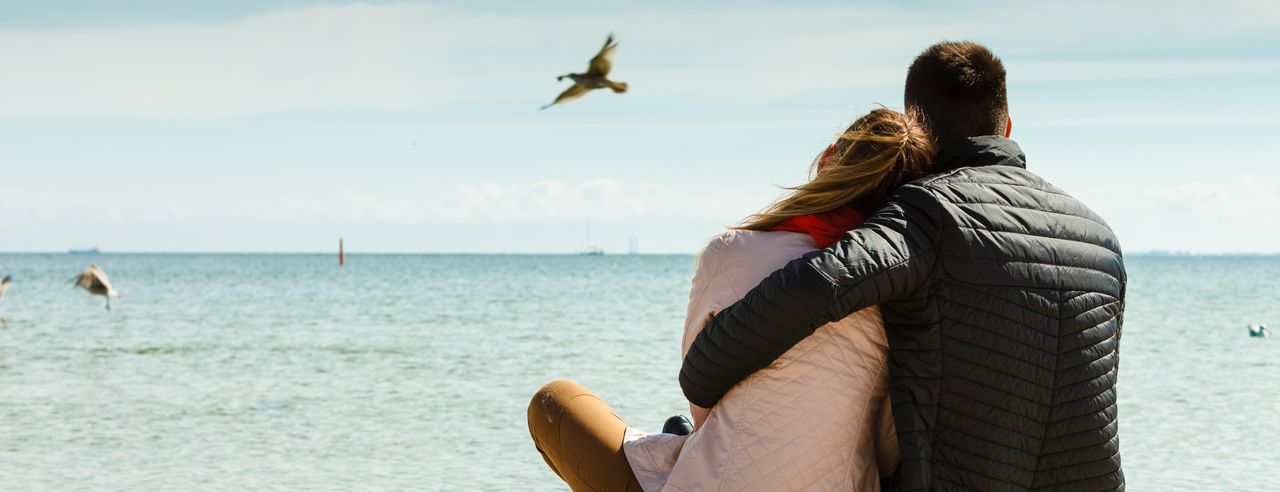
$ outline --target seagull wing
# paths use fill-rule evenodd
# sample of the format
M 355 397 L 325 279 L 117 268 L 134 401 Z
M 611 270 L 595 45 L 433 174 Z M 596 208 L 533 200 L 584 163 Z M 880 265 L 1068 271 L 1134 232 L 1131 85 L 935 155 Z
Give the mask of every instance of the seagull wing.
M 87 268 L 72 280 L 74 284 L 74 287 L 81 288 L 86 290 L 92 287 L 94 279 L 94 276 L 92 272 L 92 268 Z
M 114 288 L 105 272 L 98 268 L 94 268 L 92 273 L 94 282 L 103 288 L 108 296 L 119 298 L 122 296 Z
M 541 107 L 540 109 L 545 109 L 551 106 L 572 101 L 580 98 L 591 90 L 576 84 L 563 91 L 552 103 L 551 103 Z
M 602 77 L 608 75 L 612 67 L 612 57 L 618 45 L 614 40 L 613 35 L 609 34 L 605 43 L 597 55 L 589 62 L 588 75 L 597 75 Z

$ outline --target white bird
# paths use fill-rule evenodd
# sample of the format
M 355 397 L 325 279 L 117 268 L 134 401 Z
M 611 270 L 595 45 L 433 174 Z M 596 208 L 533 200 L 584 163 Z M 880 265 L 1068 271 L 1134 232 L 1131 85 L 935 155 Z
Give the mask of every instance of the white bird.
M 628 85 L 624 82 L 611 81 L 607 77 L 612 67 L 612 57 L 618 45 L 610 33 L 600 51 L 590 60 L 587 72 L 583 73 L 574 73 L 558 76 L 557 81 L 568 78 L 574 81 L 574 85 L 562 92 L 552 103 L 543 106 L 539 109 L 545 109 L 554 105 L 565 103 L 579 98 L 594 89 L 608 88 L 617 93 L 625 93 L 628 89 Z
M 106 304 L 106 309 L 110 311 L 110 299 L 113 297 L 118 299 L 122 297 L 120 293 L 114 289 L 106 273 L 99 268 L 96 264 L 91 264 L 73 280 L 75 286 L 83 289 L 94 295 L 102 295 L 107 299 Z

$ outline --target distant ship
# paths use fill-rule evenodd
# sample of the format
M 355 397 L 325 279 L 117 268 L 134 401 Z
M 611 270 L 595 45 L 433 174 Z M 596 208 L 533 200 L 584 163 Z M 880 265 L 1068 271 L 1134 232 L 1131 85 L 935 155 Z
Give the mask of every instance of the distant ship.
M 92 248 L 82 249 L 71 249 L 67 252 L 71 255 L 95 255 L 100 254 L 99 248 L 93 247 Z
M 590 221 L 587 219 L 586 224 L 585 238 L 586 250 L 580 253 L 580 255 L 587 256 L 602 256 L 605 254 L 603 249 L 592 243 L 591 236 Z

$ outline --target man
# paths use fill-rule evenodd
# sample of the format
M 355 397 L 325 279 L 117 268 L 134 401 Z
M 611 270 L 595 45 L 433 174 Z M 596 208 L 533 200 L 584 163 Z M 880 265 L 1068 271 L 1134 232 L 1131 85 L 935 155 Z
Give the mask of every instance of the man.
M 864 223 L 831 247 L 795 260 L 763 281 L 739 302 L 717 314 L 696 339 L 681 368 L 680 383 L 690 402 L 709 409 L 734 385 L 770 363 L 818 327 L 872 305 L 880 305 L 890 346 L 890 390 L 902 461 L 889 486 L 901 490 L 1122 490 L 1125 485 L 1118 450 L 1115 387 L 1126 278 L 1120 247 L 1110 227 L 1084 205 L 1025 169 L 1025 156 L 1011 139 L 1003 63 L 983 46 L 969 42 L 944 42 L 928 48 L 911 65 L 905 86 L 905 108 L 922 119 L 938 146 L 932 176 L 903 187 Z

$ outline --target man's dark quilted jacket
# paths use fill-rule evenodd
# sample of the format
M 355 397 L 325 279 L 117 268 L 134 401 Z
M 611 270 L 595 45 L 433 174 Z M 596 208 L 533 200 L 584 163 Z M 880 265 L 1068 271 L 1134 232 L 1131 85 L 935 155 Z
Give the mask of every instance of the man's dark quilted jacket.
M 880 305 L 889 341 L 890 388 L 902 462 L 890 483 L 898 490 L 1123 490 L 1117 431 L 1116 380 L 1126 278 L 1120 246 L 1107 224 L 1080 202 L 1025 169 L 1025 157 L 1013 141 L 989 135 L 947 145 L 937 155 L 935 167 L 952 170 L 902 187 L 885 205 L 839 243 L 796 260 L 771 275 L 737 303 L 717 314 L 694 341 L 680 372 L 680 384 L 691 403 L 710 408 L 732 386 L 768 364 L 820 326 L 872 305 Z

